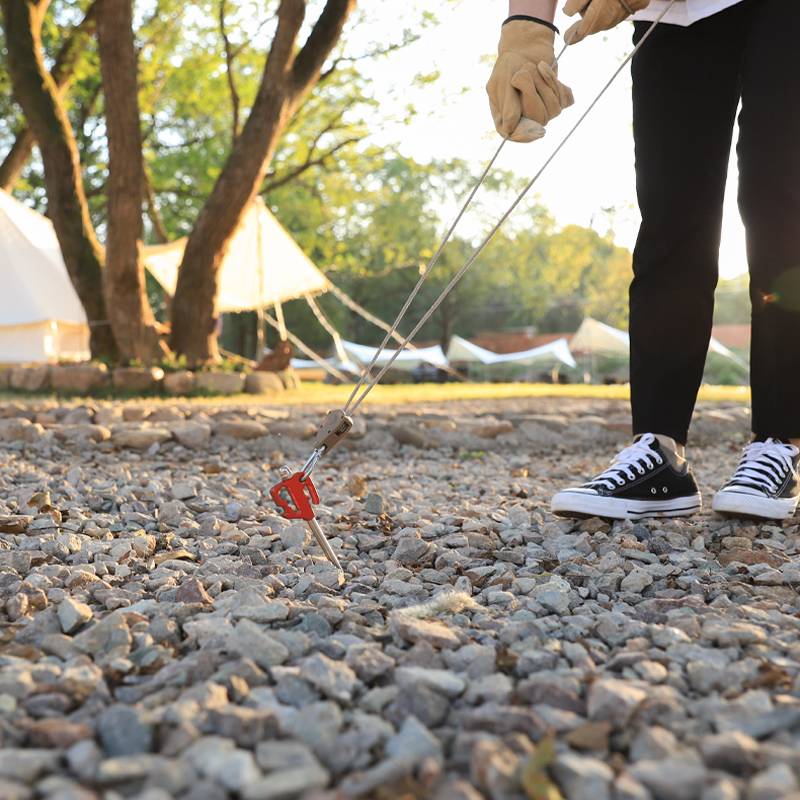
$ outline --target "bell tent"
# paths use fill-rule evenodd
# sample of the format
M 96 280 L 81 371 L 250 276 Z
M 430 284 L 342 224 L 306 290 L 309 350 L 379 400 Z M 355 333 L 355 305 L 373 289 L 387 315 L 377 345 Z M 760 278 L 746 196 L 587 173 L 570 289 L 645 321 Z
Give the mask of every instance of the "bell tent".
M 3 288 L 0 294 L 0 363 L 5 365 L 62 359 L 69 360 L 82 360 L 89 357 L 89 330 L 86 315 L 69 277 L 52 223 L 47 219 L 0 189 L 0 280 Z

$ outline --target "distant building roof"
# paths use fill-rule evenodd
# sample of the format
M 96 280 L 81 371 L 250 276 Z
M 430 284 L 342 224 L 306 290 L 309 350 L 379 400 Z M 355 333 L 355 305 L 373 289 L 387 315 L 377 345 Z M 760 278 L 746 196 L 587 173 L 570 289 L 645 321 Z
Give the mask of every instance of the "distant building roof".
M 712 336 L 725 346 L 729 348 L 741 349 L 745 349 L 749 348 L 751 336 L 751 327 L 749 323 L 747 324 L 737 324 L 715 325 L 712 329 Z

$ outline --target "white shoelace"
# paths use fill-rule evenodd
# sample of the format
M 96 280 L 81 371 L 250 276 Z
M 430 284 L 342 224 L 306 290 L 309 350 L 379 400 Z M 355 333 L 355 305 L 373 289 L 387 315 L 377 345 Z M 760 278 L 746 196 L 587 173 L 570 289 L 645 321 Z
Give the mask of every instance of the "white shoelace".
M 648 433 L 615 456 L 610 467 L 585 486 L 594 488 L 599 484 L 610 490 L 625 485 L 626 481 L 633 481 L 636 477 L 645 475 L 647 470 L 652 470 L 655 466 L 663 464 L 664 458 L 649 446 L 655 441 L 654 435 Z
M 770 492 L 776 492 L 786 476 L 793 468 L 793 459 L 799 452 L 797 447 L 770 438 L 763 442 L 755 442 L 748 445 L 744 450 L 737 469 L 729 484 L 744 484 L 761 490 L 765 488 Z

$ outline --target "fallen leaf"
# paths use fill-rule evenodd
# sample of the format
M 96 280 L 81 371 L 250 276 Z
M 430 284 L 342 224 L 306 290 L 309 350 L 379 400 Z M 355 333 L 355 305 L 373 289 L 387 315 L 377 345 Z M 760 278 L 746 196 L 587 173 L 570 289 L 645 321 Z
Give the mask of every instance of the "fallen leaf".
M 552 736 L 548 736 L 539 743 L 523 769 L 521 780 L 522 786 L 529 800 L 564 800 L 559 789 L 545 770 L 553 762 L 554 752 Z

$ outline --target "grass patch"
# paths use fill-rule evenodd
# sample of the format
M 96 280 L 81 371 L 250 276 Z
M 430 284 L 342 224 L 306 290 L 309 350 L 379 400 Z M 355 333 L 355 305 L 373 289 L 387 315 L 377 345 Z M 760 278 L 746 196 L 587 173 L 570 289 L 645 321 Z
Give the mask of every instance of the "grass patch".
M 628 385 L 616 385 L 497 383 L 449 383 L 445 384 L 410 384 L 378 385 L 369 393 L 364 405 L 379 405 L 437 403 L 461 400 L 488 400 L 556 397 L 605 400 L 627 400 L 630 394 Z M 279 395 L 247 395 L 196 397 L 157 397 L 117 398 L 122 402 L 172 405 L 187 403 L 218 405 L 223 404 L 246 405 L 317 405 L 341 408 L 352 392 L 352 386 L 333 386 L 320 383 L 309 382 L 294 390 L 289 390 Z M 734 386 L 705 386 L 700 389 L 699 400 L 709 401 L 750 403 L 750 387 Z M 114 398 L 102 398 L 58 397 L 52 393 L 29 395 L 17 392 L 2 391 L 0 395 L 0 402 L 51 399 L 61 402 L 95 402 Z

